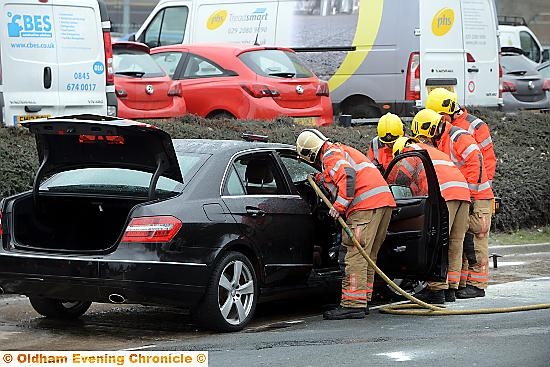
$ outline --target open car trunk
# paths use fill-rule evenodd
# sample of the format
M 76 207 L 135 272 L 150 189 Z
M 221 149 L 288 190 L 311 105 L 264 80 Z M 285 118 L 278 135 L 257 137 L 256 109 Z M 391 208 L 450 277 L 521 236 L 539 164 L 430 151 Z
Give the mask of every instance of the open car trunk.
M 110 197 L 61 196 L 57 195 L 53 196 L 40 194 L 39 206 L 35 206 L 32 194 L 15 201 L 13 209 L 14 227 L 14 238 L 17 246 L 41 250 L 64 251 L 73 253 L 84 252 L 100 252 L 105 251 L 114 246 L 124 230 L 128 215 L 134 206 L 146 201 L 145 199 L 122 198 Z

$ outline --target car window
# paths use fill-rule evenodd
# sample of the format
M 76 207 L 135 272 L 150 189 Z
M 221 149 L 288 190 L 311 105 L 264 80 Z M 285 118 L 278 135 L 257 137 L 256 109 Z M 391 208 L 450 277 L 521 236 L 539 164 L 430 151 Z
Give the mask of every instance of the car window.
M 188 8 L 185 6 L 180 6 L 178 7 L 169 7 L 164 9 L 158 13 L 156 15 L 145 32 L 144 39 L 144 43 L 150 47 L 154 47 L 166 45 L 178 44 L 182 43 L 184 38 L 188 14 Z
M 113 51 L 113 67 L 115 74 L 120 75 L 143 77 L 157 77 L 166 75 L 162 69 L 149 54 L 142 51 L 129 49 L 119 49 L 115 48 Z
M 423 161 L 418 157 L 404 157 L 396 163 L 388 174 L 386 180 L 390 186 L 392 193 L 396 199 L 399 199 L 411 197 L 423 197 L 428 195 L 428 183 Z
M 142 195 L 146 195 L 152 175 L 151 173 L 128 169 L 116 168 L 82 168 L 58 173 L 47 180 L 40 186 L 40 190 L 57 191 L 84 192 L 88 193 L 93 192 L 115 194 Z M 199 169 L 210 156 L 209 154 L 187 153 L 177 153 L 178 162 L 185 182 L 191 179 Z M 169 178 L 160 176 L 157 186 L 157 194 L 172 194 L 175 192 L 180 192 L 183 188 L 182 184 Z
M 228 177 L 226 187 L 224 194 L 224 195 L 235 196 L 245 195 L 246 193 L 242 185 L 236 170 L 234 166 L 231 166 Z
M 539 68 L 539 72 L 544 78 L 549 79 L 550 79 L 550 64 L 547 65 L 542 68 L 540 70 Z
M 274 159 L 268 155 L 264 154 L 260 155 L 256 154 L 254 155 L 248 155 L 237 158 L 233 164 L 233 169 L 235 170 L 240 182 L 244 188 L 246 195 L 281 195 L 287 193 L 283 180 L 276 166 Z M 226 187 L 230 184 L 229 179 L 226 183 Z M 224 192 L 229 193 L 227 187 Z
M 501 58 L 501 65 L 504 73 L 511 73 L 523 71 L 529 71 L 534 69 L 533 65 L 529 61 L 526 57 L 518 54 L 516 55 L 503 55 Z
M 159 53 L 153 54 L 151 56 L 160 67 L 172 78 L 179 63 L 181 59 L 185 53 L 179 52 L 163 52 Z
M 530 59 L 538 63 L 539 63 L 541 50 L 537 43 L 529 33 L 525 31 L 520 31 L 520 40 L 521 48 L 526 52 L 526 56 Z
M 295 54 L 291 52 L 279 50 L 257 50 L 243 53 L 238 58 L 249 68 L 257 74 L 268 77 L 280 77 L 293 78 L 291 77 L 301 78 L 312 77 L 313 73 L 299 61 Z
M 186 78 L 193 78 L 208 77 L 219 76 L 224 75 L 224 70 L 216 65 L 211 61 L 196 55 L 191 54 L 185 69 L 183 77 Z
M 293 183 L 296 184 L 307 180 L 307 176 L 319 172 L 318 170 L 304 161 L 297 158 L 298 157 L 285 156 L 281 156 L 281 159 Z

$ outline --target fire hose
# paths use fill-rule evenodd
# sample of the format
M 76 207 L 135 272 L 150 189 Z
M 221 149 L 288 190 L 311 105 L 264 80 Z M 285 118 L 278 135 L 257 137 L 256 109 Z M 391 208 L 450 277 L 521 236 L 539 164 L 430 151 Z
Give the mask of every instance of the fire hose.
M 398 315 L 423 315 L 427 316 L 450 315 L 463 315 L 480 314 L 503 313 L 525 311 L 544 309 L 550 309 L 550 303 L 501 308 L 488 308 L 465 310 L 454 310 L 448 309 L 443 306 L 430 304 L 416 298 L 401 288 L 388 277 L 375 263 L 368 255 L 355 237 L 354 234 L 340 215 L 337 220 L 345 232 L 351 239 L 357 249 L 367 262 L 383 280 L 397 292 L 412 303 L 385 306 L 379 309 L 379 312 Z M 308 176 L 308 181 L 316 193 L 329 208 L 333 208 L 332 204 L 320 189 L 316 183 L 312 176 Z

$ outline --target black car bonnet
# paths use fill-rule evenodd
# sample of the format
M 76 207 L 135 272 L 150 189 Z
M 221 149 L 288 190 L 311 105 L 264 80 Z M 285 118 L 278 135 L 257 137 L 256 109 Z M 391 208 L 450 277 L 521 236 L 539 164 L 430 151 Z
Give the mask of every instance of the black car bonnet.
M 183 183 L 183 179 L 171 139 L 168 133 L 151 125 L 128 120 L 91 115 L 58 117 L 41 120 L 31 120 L 21 124 L 26 127 L 35 135 L 40 164 L 35 183 L 42 178 L 59 172 L 81 168 L 124 168 L 142 171 L 164 176 Z

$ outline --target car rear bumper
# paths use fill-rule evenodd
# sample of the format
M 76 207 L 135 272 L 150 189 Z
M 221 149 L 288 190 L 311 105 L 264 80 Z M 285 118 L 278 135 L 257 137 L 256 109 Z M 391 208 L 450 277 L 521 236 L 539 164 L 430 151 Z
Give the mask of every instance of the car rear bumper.
M 503 104 L 500 108 L 501 111 L 506 112 L 512 112 L 520 110 L 527 110 L 548 111 L 550 108 L 550 93 L 546 92 L 546 97 L 539 101 L 535 102 L 523 102 L 518 100 L 514 97 L 512 93 L 508 92 L 503 92 Z
M 187 112 L 184 98 L 178 97 L 174 97 L 173 102 L 169 107 L 147 110 L 143 110 L 133 109 L 124 104 L 124 100 L 118 100 L 118 117 L 129 119 L 147 119 L 170 118 L 178 117 L 182 116 Z
M 122 296 L 126 303 L 171 305 L 184 307 L 196 304 L 203 295 L 209 274 L 208 267 L 204 264 L 111 260 L 107 261 L 57 257 L 53 258 L 1 254 L 0 259 L 0 285 L 6 293 L 11 293 L 60 299 L 110 303 L 109 296 L 115 294 Z
M 333 123 L 333 111 L 331 101 L 329 97 L 320 97 L 320 103 L 315 106 L 306 108 L 286 108 L 279 105 L 271 98 L 255 98 L 248 96 L 250 102 L 248 110 L 244 112 L 242 117 L 236 116 L 245 119 L 258 119 L 269 120 L 277 118 L 281 116 L 286 116 L 296 118 L 316 117 L 316 125 L 328 125 Z

